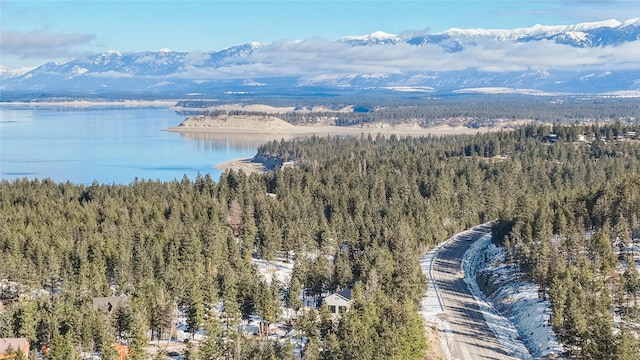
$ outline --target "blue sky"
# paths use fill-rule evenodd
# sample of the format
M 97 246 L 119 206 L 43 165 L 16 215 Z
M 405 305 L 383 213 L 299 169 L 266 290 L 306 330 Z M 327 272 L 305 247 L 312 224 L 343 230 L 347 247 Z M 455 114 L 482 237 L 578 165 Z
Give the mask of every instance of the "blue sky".
M 0 0 L 0 65 L 6 68 L 33 67 L 49 61 L 63 62 L 79 56 L 117 50 L 122 52 L 153 51 L 166 48 L 177 51 L 217 50 L 254 41 L 268 43 L 283 40 L 299 40 L 316 38 L 335 40 L 348 35 L 364 35 L 378 30 L 397 34 L 407 31 L 438 32 L 451 28 L 488 28 L 501 29 L 532 26 L 536 24 L 554 25 L 596 21 L 614 18 L 622 21 L 640 16 L 640 0 L 613 0 L 603 1 L 574 0 L 558 1 L 534 0 L 489 1 L 483 0 L 449 1 L 240 1 L 151 1 L 60 1 Z

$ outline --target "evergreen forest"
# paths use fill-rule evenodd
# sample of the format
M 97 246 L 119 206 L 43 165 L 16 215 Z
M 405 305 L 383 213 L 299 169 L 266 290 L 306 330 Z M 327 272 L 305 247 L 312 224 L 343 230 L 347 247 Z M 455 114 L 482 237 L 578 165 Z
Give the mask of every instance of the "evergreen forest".
M 640 112 L 637 99 L 618 97 L 585 97 L 567 96 L 554 98 L 551 102 L 547 97 L 527 96 L 487 95 L 461 95 L 425 98 L 409 96 L 405 97 L 385 97 L 368 95 L 360 97 L 345 97 L 312 99 L 304 98 L 294 100 L 298 103 L 291 112 L 282 110 L 290 106 L 292 99 L 260 98 L 260 102 L 276 107 L 281 106 L 276 116 L 294 125 L 309 124 L 330 120 L 337 126 L 358 126 L 379 122 L 390 124 L 415 123 L 427 127 L 439 124 L 462 125 L 473 128 L 492 126 L 505 121 L 522 120 L 531 120 L 566 125 L 597 122 L 604 123 L 638 123 Z M 220 101 L 194 100 L 180 100 L 177 105 L 185 115 L 198 114 L 214 117 L 222 115 L 242 115 L 267 116 L 271 113 L 257 111 L 235 110 L 212 110 L 221 105 Z M 230 104 L 237 106 L 240 100 L 234 99 Z
M 261 174 L 226 171 L 217 182 L 207 175 L 165 182 L 138 179 L 127 185 L 56 183 L 47 179 L 0 182 L 0 276 L 4 311 L 0 316 L 0 337 L 28 337 L 33 349 L 48 348 L 46 359 L 79 359 L 79 350 L 100 352 L 103 359 L 117 359 L 112 343 L 128 343 L 132 359 L 145 359 L 147 341 L 170 336 L 171 316 L 177 307 L 186 313 L 192 333 L 204 328 L 207 338 L 187 345 L 186 359 L 296 359 L 292 346 L 259 336 L 246 336 L 239 328 L 251 315 L 260 315 L 268 326 L 279 319 L 283 306 L 299 312 L 292 326 L 308 340 L 301 355 L 303 359 L 424 359 L 427 344 L 419 304 L 427 285 L 418 263 L 421 255 L 456 232 L 494 219 L 493 240 L 506 248 L 509 260 L 540 286 L 540 296 L 549 298 L 553 307 L 552 326 L 571 357 L 583 359 L 639 359 L 640 349 L 640 279 L 637 262 L 640 233 L 640 141 L 624 137 L 640 126 L 614 123 L 605 125 L 529 125 L 514 130 L 467 136 L 427 137 L 374 136 L 346 137 L 313 137 L 301 140 L 273 141 L 258 148 L 260 154 L 296 165 Z M 316 296 L 347 288 L 353 289 L 352 309 L 333 320 L 326 307 L 301 312 L 300 290 Z M 255 257 L 270 260 L 283 257 L 294 264 L 289 284 L 262 278 L 251 264 Z M 129 300 L 109 314 L 92 309 L 92 298 L 125 294 Z M 219 314 L 214 311 L 215 304 L 223 304 Z

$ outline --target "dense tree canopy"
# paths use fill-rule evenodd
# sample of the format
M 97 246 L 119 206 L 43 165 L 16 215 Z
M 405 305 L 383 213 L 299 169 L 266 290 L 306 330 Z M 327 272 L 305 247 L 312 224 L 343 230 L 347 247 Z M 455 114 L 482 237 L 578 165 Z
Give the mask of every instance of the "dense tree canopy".
M 265 174 L 224 173 L 217 184 L 208 176 L 164 182 L 137 180 L 128 185 L 54 183 L 49 180 L 21 180 L 0 182 L 0 278 L 30 289 L 44 289 L 55 295 L 11 303 L 12 290 L 2 294 L 9 306 L 0 323 L 0 336 L 26 336 L 37 346 L 52 343 L 52 356 L 66 352 L 69 344 L 102 349 L 114 338 L 127 339 L 136 357 L 143 357 L 146 328 L 156 337 L 166 337 L 171 327 L 171 313 L 177 305 L 188 314 L 191 331 L 204 326 L 212 337 L 189 353 L 190 358 L 291 358 L 292 349 L 277 343 L 259 344 L 238 334 L 238 325 L 251 314 L 259 314 L 270 323 L 279 317 L 280 287 L 320 294 L 344 288 L 354 288 L 353 310 L 333 323 L 323 312 L 301 318 L 299 329 L 309 339 L 304 358 L 377 358 L 422 359 L 426 345 L 422 322 L 416 310 L 426 287 L 418 262 L 419 255 L 456 232 L 485 221 L 499 219 L 494 236 L 507 247 L 511 259 L 518 262 L 545 290 L 554 305 L 554 327 L 576 354 L 626 353 L 639 346 L 630 330 L 613 333 L 613 303 L 627 314 L 637 314 L 639 290 L 637 268 L 627 265 L 623 275 L 618 274 L 614 245 L 624 249 L 638 235 L 640 214 L 640 146 L 637 141 L 601 141 L 599 135 L 637 130 L 629 125 L 615 124 L 606 126 L 529 126 L 513 131 L 471 136 L 426 138 L 369 136 L 342 138 L 321 137 L 267 143 L 258 150 L 281 161 L 294 160 L 296 166 Z M 291 284 L 269 286 L 251 265 L 252 255 L 268 259 L 283 255 L 295 263 Z M 129 294 L 127 307 L 117 310 L 112 323 L 91 320 L 100 315 L 91 309 L 91 297 Z M 210 309 L 219 301 L 225 304 L 219 318 Z M 302 304 L 289 297 L 283 301 L 296 309 Z M 588 143 L 575 141 L 579 135 L 597 139 Z

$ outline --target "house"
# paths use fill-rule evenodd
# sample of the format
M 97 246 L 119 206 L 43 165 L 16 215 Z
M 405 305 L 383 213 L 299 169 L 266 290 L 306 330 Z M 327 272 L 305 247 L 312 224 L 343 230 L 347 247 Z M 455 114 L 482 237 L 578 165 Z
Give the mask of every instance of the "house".
M 110 313 L 121 303 L 126 303 L 128 297 L 122 296 L 118 296 L 114 297 L 97 297 L 92 299 L 93 305 L 93 309 L 97 311 L 98 310 L 107 311 L 105 312 Z
M 558 140 L 558 135 L 553 133 L 549 134 L 544 138 L 548 141 L 552 143 L 556 143 Z
M 6 360 L 10 359 L 23 360 L 17 357 L 17 352 L 21 350 L 24 355 L 24 359 L 29 359 L 29 340 L 26 338 L 0 338 L 0 360 Z
M 351 305 L 351 301 L 352 293 L 351 289 L 344 289 L 336 293 L 329 295 L 323 299 L 323 303 L 327 305 L 333 317 L 345 312 L 349 309 Z

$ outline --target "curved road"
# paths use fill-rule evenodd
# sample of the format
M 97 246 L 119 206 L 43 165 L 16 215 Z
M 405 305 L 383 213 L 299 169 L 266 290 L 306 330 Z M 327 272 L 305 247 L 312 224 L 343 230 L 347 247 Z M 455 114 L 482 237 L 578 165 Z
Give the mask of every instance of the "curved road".
M 440 317 L 449 323 L 453 334 L 454 346 L 451 350 L 454 358 L 462 360 L 481 359 L 514 359 L 502 347 L 492 331 L 486 323 L 482 313 L 464 281 L 464 274 L 461 268 L 461 258 L 472 242 L 491 232 L 491 226 L 487 223 L 475 227 L 452 237 L 445 246 L 441 248 L 433 260 L 431 273 L 435 281 L 436 291 L 439 295 L 444 313 Z

